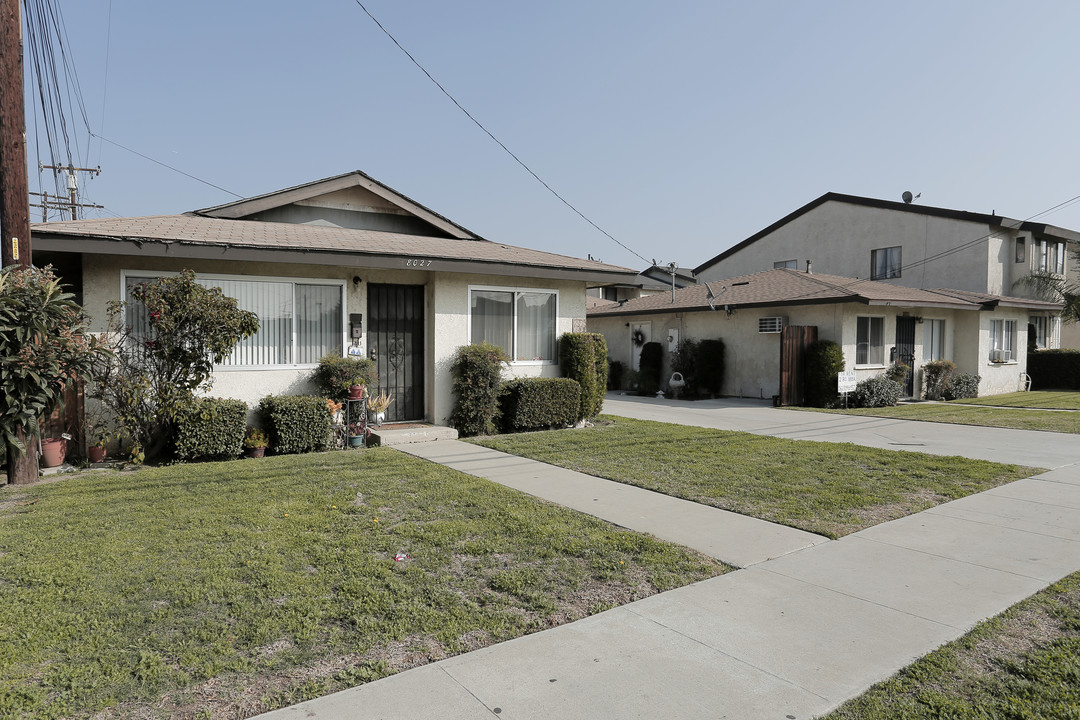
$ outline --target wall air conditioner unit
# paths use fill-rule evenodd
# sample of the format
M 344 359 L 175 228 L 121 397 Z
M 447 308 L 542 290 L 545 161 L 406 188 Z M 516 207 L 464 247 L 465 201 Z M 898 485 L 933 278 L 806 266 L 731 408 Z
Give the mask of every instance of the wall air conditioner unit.
M 759 318 L 758 325 L 758 333 L 781 333 L 783 328 L 787 323 L 785 317 L 779 316 L 773 317 L 765 317 Z
M 991 351 L 991 362 L 998 363 L 1006 363 L 1011 361 L 1011 351 L 1007 350 L 996 349 Z

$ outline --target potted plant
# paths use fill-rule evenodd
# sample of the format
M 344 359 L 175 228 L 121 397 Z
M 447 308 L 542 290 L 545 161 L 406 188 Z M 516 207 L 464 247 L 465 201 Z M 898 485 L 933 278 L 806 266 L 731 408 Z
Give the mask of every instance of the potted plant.
M 375 364 L 371 359 L 362 357 L 343 357 L 339 355 L 329 354 L 321 359 L 318 367 L 314 370 L 312 378 L 321 395 L 340 402 L 348 399 L 359 400 L 363 398 L 363 387 L 376 381 L 377 375 Z
M 264 456 L 266 447 L 270 444 L 267 435 L 260 429 L 249 426 L 247 430 L 243 444 L 247 451 L 248 456 L 252 458 L 260 458 Z
M 361 447 L 364 445 L 365 433 L 365 427 L 360 423 L 353 423 L 348 425 L 348 430 L 349 446 L 355 448 Z
M 86 444 L 87 459 L 92 463 L 100 463 L 104 461 L 106 456 L 106 443 L 108 439 L 108 429 L 103 416 L 101 406 L 92 402 L 87 404 L 84 417 L 85 423 L 84 437 Z
M 341 425 L 343 420 L 342 415 L 342 411 L 343 403 L 334 401 L 332 398 L 327 398 L 326 401 L 332 420 L 332 424 L 337 425 Z
M 51 438 L 41 439 L 41 464 L 47 468 L 57 467 L 63 464 L 66 458 L 67 442 L 73 437 L 65 432 L 58 438 Z
M 385 419 L 385 413 L 389 406 L 393 400 L 392 393 L 388 394 L 383 392 L 376 396 L 369 396 L 367 402 L 369 421 L 376 425 L 381 425 Z

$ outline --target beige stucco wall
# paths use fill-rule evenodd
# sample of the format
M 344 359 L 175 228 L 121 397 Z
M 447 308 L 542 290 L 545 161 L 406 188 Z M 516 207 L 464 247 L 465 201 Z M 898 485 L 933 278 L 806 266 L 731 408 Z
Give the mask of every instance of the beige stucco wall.
M 921 395 L 921 366 L 927 362 L 925 344 L 925 319 L 945 320 L 945 358 L 953 360 L 961 372 L 980 374 L 980 396 L 1015 391 L 1020 374 L 1026 370 L 1026 357 L 1022 351 L 1016 362 L 1001 364 L 990 363 L 990 320 L 995 319 L 1014 319 L 1018 321 L 1017 348 L 1026 348 L 1026 311 L 1002 309 L 994 312 L 979 312 L 931 308 L 904 308 L 847 303 L 787 308 L 740 309 L 728 316 L 723 310 L 629 316 L 589 317 L 588 330 L 605 334 L 610 358 L 631 367 L 635 350 L 631 337 L 632 328 L 642 324 L 649 324 L 652 339 L 664 345 L 664 383 L 670 376 L 670 355 L 666 340 L 670 330 L 677 329 L 681 339 L 721 338 L 725 343 L 725 375 L 723 395 L 768 398 L 779 393 L 780 355 L 780 334 L 758 333 L 758 318 L 784 315 L 787 325 L 817 325 L 819 339 L 833 340 L 842 346 L 847 370 L 855 370 L 859 381 L 884 373 L 890 362 L 890 349 L 896 345 L 896 318 L 905 312 L 924 321 L 915 325 L 915 396 Z M 883 317 L 885 363 L 878 365 L 855 365 L 857 320 L 860 316 Z
M 292 278 L 339 279 L 345 282 L 347 313 L 367 313 L 367 287 L 372 283 L 391 283 L 426 286 L 425 329 L 425 416 L 436 424 L 446 424 L 453 403 L 450 385 L 449 367 L 457 347 L 468 343 L 468 287 L 472 285 L 549 289 L 558 291 L 558 315 L 556 336 L 573 331 L 574 319 L 585 320 L 585 286 L 584 282 L 534 280 L 496 276 L 438 273 L 416 270 L 385 270 L 328 266 L 230 262 L 226 264 L 205 260 L 185 260 L 182 264 L 166 258 L 146 258 L 135 256 L 84 256 L 83 267 L 84 304 L 93 321 L 93 330 L 105 330 L 107 302 L 121 298 L 121 271 L 147 271 L 174 272 L 186 267 L 198 273 Z M 289 394 L 311 392 L 313 388 L 308 380 L 312 366 L 301 366 L 273 370 L 224 369 L 215 373 L 211 395 L 239 398 L 254 407 L 266 394 Z M 506 370 L 506 376 L 558 376 L 559 370 L 556 364 L 531 365 L 511 364 Z M 362 280 L 354 287 L 353 276 Z

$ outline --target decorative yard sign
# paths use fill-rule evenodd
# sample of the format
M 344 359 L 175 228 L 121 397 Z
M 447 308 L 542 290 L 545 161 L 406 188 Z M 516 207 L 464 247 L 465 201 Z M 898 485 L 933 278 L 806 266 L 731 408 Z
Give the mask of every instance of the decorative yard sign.
M 854 392 L 856 389 L 857 383 L 855 371 L 843 371 L 838 373 L 837 380 L 838 385 L 837 390 L 838 393 L 843 393 Z

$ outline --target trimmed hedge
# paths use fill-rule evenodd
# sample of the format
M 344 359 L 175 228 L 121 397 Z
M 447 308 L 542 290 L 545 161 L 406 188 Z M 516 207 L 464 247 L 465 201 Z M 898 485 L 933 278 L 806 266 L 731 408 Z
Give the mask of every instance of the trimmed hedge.
M 580 387 L 580 405 L 577 419 L 594 418 L 601 412 L 609 374 L 606 340 L 601 333 L 566 333 L 559 340 L 559 365 L 564 376 L 577 382 Z
M 904 389 L 903 385 L 884 376 L 876 376 L 859 382 L 853 395 L 853 406 L 858 407 L 872 408 L 896 405 L 903 393 Z
M 619 390 L 623 388 L 624 372 L 624 366 L 622 362 L 614 360 L 609 360 L 609 369 L 607 385 L 607 390 Z
M 1029 352 L 1027 356 L 1027 373 L 1032 378 L 1032 390 L 1063 389 L 1080 390 L 1080 350 L 1068 349 L 1055 349 Z
M 503 429 L 508 432 L 517 432 L 573 425 L 578 418 L 581 399 L 581 389 L 578 382 L 570 378 L 524 378 L 510 381 L 503 385 L 503 394 L 500 401 Z
M 174 459 L 181 461 L 187 461 L 235 458 L 241 454 L 247 425 L 248 407 L 243 401 L 224 398 L 196 398 L 188 410 L 178 419 L 174 437 Z
M 810 407 L 832 407 L 838 403 L 837 379 L 839 372 L 844 371 L 845 363 L 842 348 L 835 342 L 828 340 L 817 340 L 808 346 L 805 355 L 805 385 L 804 402 Z
M 332 432 L 332 418 L 325 398 L 312 396 L 271 396 L 264 397 L 260 402 L 258 412 L 269 435 L 271 446 L 275 454 L 290 454 L 310 452 L 324 448 L 330 443 Z
M 643 345 L 640 355 L 638 377 L 638 395 L 655 395 L 660 388 L 663 352 L 662 345 L 658 342 L 648 342 Z
M 951 379 L 956 370 L 956 365 L 950 360 L 940 360 L 927 363 L 923 366 L 923 394 L 926 399 L 933 400 L 942 400 Z
M 696 397 L 700 387 L 698 375 L 697 362 L 699 352 L 699 341 L 689 338 L 680 340 L 671 356 L 670 362 L 672 373 L 678 372 L 682 375 L 685 385 L 680 391 L 681 397 Z
M 496 434 L 496 421 L 499 416 L 499 397 L 501 389 L 502 364 L 509 360 L 502 348 L 487 343 L 459 346 L 451 366 L 452 390 L 457 398 L 448 422 L 464 436 Z
M 697 343 L 694 363 L 697 376 L 697 390 L 706 392 L 713 397 L 722 394 L 725 366 L 725 347 L 723 341 L 719 339 L 703 339 Z
M 961 373 L 955 373 L 949 380 L 944 391 L 944 400 L 953 400 L 967 398 L 974 398 L 978 396 L 978 389 L 980 380 L 980 376 L 975 374 Z

